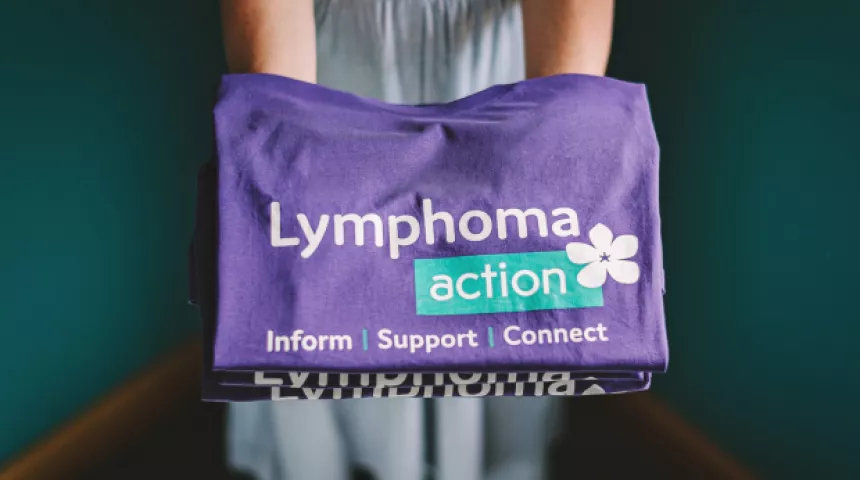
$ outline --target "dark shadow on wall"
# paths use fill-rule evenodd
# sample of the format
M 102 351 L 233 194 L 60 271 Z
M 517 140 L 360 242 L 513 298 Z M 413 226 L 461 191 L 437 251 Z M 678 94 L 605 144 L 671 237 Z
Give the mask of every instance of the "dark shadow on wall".
M 3 270 L 0 280 L 0 357 L 7 385 L 0 401 L 3 429 L 0 439 L 0 464 L 86 408 L 90 403 L 198 329 L 195 313 L 186 305 L 187 249 L 193 216 L 196 170 L 211 154 L 211 104 L 219 74 L 223 69 L 217 3 L 203 0 L 127 2 L 106 1 L 74 2 L 49 0 L 44 2 L 12 2 L 0 17 L 0 87 L 4 93 L 3 110 L 16 115 L 0 115 L 2 173 L 0 177 L 0 203 L 12 208 L 4 210 L 4 230 L 15 234 L 0 236 Z
M 665 297 L 671 356 L 669 375 L 655 379 L 654 388 L 666 401 L 726 449 L 768 478 L 837 478 L 860 469 L 856 438 L 860 423 L 856 407 L 856 339 L 860 332 L 855 296 L 860 256 L 853 254 L 853 239 L 860 235 L 855 209 L 860 203 L 860 169 L 855 141 L 860 100 L 855 83 L 860 71 L 856 32 L 860 3 L 843 0 L 820 5 L 797 0 L 695 2 L 672 0 L 661 2 L 618 2 L 616 32 L 609 74 L 647 84 L 661 150 L 661 196 L 667 293 Z

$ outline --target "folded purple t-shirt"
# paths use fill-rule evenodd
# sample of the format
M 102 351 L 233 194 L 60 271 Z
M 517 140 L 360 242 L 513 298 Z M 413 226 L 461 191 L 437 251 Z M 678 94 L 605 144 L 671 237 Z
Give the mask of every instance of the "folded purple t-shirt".
M 277 373 L 270 372 L 258 377 L 251 372 L 233 371 L 212 372 L 212 346 L 213 331 L 208 302 L 202 302 L 204 345 L 202 385 L 202 399 L 207 401 L 230 402 L 305 399 L 344 399 L 389 397 L 393 396 L 419 398 L 452 396 L 575 396 L 626 393 L 648 390 L 651 378 L 650 373 L 594 373 L 592 377 L 585 373 L 552 372 L 548 373 L 498 374 L 494 377 L 489 374 L 482 374 L 479 382 L 471 383 L 475 378 L 467 373 L 458 378 L 465 383 L 454 385 L 453 378 L 443 375 L 442 385 L 436 385 L 437 374 L 423 374 L 420 385 L 415 384 L 416 374 L 393 375 L 389 374 L 372 374 L 368 385 L 364 384 L 363 374 L 344 374 L 303 372 Z M 233 385 L 224 379 L 247 379 L 247 374 L 255 375 L 250 384 Z M 273 385 L 273 377 L 284 381 L 283 385 Z M 479 385 L 494 385 L 490 389 Z
M 275 372 L 219 371 L 214 373 L 219 384 L 231 386 L 279 386 L 291 388 L 337 388 L 421 386 L 431 386 L 509 383 L 526 383 L 594 379 L 644 380 L 645 373 L 613 372 L 609 373 L 591 372 L 469 373 L 353 373 Z
M 253 387 L 219 387 L 216 393 L 208 392 L 203 394 L 206 401 L 227 401 L 231 402 L 277 400 L 322 400 L 393 397 L 416 398 L 449 397 L 534 396 L 582 396 L 627 393 L 647 390 L 650 385 L 650 375 L 642 380 L 613 380 L 607 381 L 593 380 L 521 383 L 472 384 L 464 385 L 387 387 L 323 388 Z
M 215 110 L 217 219 L 215 244 L 216 306 L 212 368 L 218 370 L 345 372 L 509 372 L 548 371 L 662 372 L 668 358 L 663 313 L 663 276 L 658 205 L 658 149 L 643 86 L 600 77 L 563 75 L 497 86 L 449 104 L 414 106 L 392 105 L 273 75 L 225 75 Z

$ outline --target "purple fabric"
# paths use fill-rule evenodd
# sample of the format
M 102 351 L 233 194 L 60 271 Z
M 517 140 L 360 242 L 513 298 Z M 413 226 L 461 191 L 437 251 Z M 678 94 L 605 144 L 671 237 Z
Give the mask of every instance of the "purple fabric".
M 192 251 L 202 275 L 191 279 L 193 301 L 211 274 L 209 325 L 214 341 L 206 363 L 216 372 L 206 372 L 204 397 L 217 400 L 248 388 L 219 386 L 248 370 L 334 372 L 517 372 L 540 371 L 601 372 L 634 376 L 646 388 L 651 376 L 641 372 L 665 372 L 668 359 L 662 299 L 664 289 L 658 205 L 658 147 L 643 86 L 600 77 L 565 75 L 497 86 L 447 105 L 395 106 L 275 75 L 225 75 L 215 111 L 217 162 L 201 176 L 203 206 L 198 211 L 197 233 Z M 446 259 L 480 255 L 567 251 L 572 263 L 579 257 L 569 243 L 598 244 L 597 228 L 611 229 L 610 238 L 636 237 L 630 260 L 637 264 L 635 280 L 609 268 L 609 277 L 588 287 L 602 287 L 602 306 L 470 314 L 420 315 L 416 312 L 415 260 Z M 385 220 L 408 215 L 419 218 L 423 200 L 458 220 L 465 212 L 504 209 L 575 210 L 578 235 L 537 234 L 533 224 L 527 237 L 491 235 L 477 242 L 459 236 L 449 243 L 439 228 L 432 243 L 421 228 L 416 242 L 394 248 L 400 230 L 381 247 L 370 234 L 367 243 L 358 246 L 351 231 L 338 243 L 329 227 L 315 248 L 308 248 L 300 215 L 315 229 L 324 215 L 375 214 Z M 605 342 L 514 345 L 489 339 L 469 348 L 442 348 L 431 352 L 359 347 L 363 335 L 387 329 L 420 337 L 474 331 L 486 336 L 514 325 L 523 331 L 581 328 L 598 325 L 609 333 Z M 349 335 L 353 348 L 339 351 L 271 351 L 270 331 L 285 338 L 299 329 L 306 335 Z M 274 203 L 278 203 L 279 236 L 300 238 L 299 245 L 275 245 Z M 207 218 L 207 204 L 217 209 L 217 218 Z M 507 228 L 516 233 L 515 220 Z
M 275 387 L 224 387 L 204 393 L 204 401 L 250 401 L 316 399 L 324 400 L 341 399 L 394 397 L 415 398 L 449 397 L 530 396 L 582 396 L 627 393 L 647 390 L 650 385 L 650 375 L 643 380 L 576 381 L 521 383 L 508 383 L 412 387 L 382 388 L 297 388 Z
M 287 374 L 268 372 L 268 376 L 275 375 L 284 377 L 285 384 L 281 386 L 264 386 L 254 385 L 253 372 L 212 371 L 212 358 L 213 322 L 208 307 L 211 302 L 201 302 L 203 318 L 203 344 L 204 348 L 201 397 L 203 401 L 218 402 L 234 402 L 300 399 L 343 399 L 400 396 L 417 398 L 448 396 L 461 396 L 461 389 L 447 390 L 442 386 L 436 386 L 430 390 L 422 388 L 417 391 L 410 388 L 394 388 L 389 385 L 378 389 L 375 382 L 365 388 L 362 384 L 361 374 L 350 374 L 346 382 L 353 388 L 331 387 L 321 383 L 319 373 L 308 373 L 301 385 Z M 518 387 L 510 383 L 500 390 L 493 388 L 483 396 L 511 395 L 534 396 L 537 392 L 541 395 L 575 396 L 626 393 L 648 390 L 652 378 L 650 373 L 633 372 L 629 373 L 620 372 L 611 374 L 595 373 L 595 379 L 577 378 L 590 373 L 570 373 L 573 382 L 568 382 L 557 373 L 548 376 L 537 374 L 544 385 L 536 392 L 536 382 L 529 382 L 534 374 L 517 374 L 517 381 L 524 386 Z M 250 374 L 251 385 L 232 385 L 229 380 L 248 379 Z M 464 387 L 467 395 L 476 395 L 483 392 L 476 387 Z M 203 228 L 210 224 L 204 218 Z M 328 379 L 339 378 L 329 373 Z M 560 383 L 551 388 L 554 383 Z
M 643 380 L 646 374 L 640 373 L 559 372 L 549 373 L 463 373 L 459 374 L 435 373 L 403 373 L 397 374 L 375 373 L 343 373 L 285 372 L 262 372 L 222 371 L 215 373 L 218 384 L 230 386 L 268 386 L 279 385 L 283 387 L 298 388 L 374 387 L 379 386 L 391 387 L 396 386 L 427 386 L 496 383 L 531 383 L 539 381 L 581 380 L 592 378 L 632 380 Z

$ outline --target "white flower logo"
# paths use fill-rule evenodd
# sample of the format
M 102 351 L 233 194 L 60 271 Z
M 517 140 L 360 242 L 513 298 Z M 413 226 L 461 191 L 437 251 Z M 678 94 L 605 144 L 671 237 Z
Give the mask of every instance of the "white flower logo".
M 566 253 L 571 262 L 578 264 L 589 264 L 577 274 L 577 281 L 583 286 L 589 288 L 601 287 L 605 283 L 607 272 L 616 281 L 623 284 L 633 284 L 639 279 L 640 271 L 638 265 L 634 262 L 627 260 L 636 254 L 638 249 L 638 239 L 633 235 L 621 235 L 613 240 L 613 234 L 608 227 L 602 224 L 597 224 L 588 233 L 593 246 L 585 243 L 571 242 L 566 247 Z

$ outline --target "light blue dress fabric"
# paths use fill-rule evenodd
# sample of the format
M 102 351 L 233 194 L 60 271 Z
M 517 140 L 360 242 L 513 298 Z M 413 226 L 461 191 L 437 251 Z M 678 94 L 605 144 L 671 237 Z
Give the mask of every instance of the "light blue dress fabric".
M 259 480 L 347 480 L 352 464 L 368 469 L 377 480 L 423 480 L 430 473 L 435 480 L 536 480 L 544 477 L 545 457 L 558 407 L 556 399 L 544 398 L 455 398 L 430 400 L 391 398 L 333 401 L 293 401 L 231 404 L 227 415 L 228 461 L 235 469 L 250 473 Z M 319 84 L 394 103 L 414 104 L 447 102 L 496 84 L 516 82 L 525 76 L 520 5 L 514 0 L 317 0 L 315 4 Z M 428 402 L 433 402 L 435 462 L 432 471 L 425 461 L 425 413 Z

